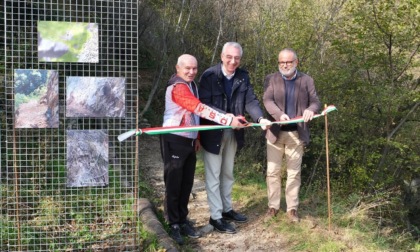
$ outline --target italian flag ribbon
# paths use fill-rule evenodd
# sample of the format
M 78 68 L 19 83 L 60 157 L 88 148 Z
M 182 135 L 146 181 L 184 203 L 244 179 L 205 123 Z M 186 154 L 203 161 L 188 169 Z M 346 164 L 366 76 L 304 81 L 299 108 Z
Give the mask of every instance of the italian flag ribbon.
M 245 126 L 241 127 L 237 127 L 221 125 L 208 125 L 186 126 L 181 126 L 161 127 L 157 127 L 138 129 L 133 129 L 122 134 L 117 137 L 120 142 L 123 141 L 131 136 L 135 135 L 137 136 L 143 134 L 152 135 L 169 134 L 167 133 L 186 132 L 198 131 L 211 130 L 232 128 L 242 128 L 264 126 L 268 124 L 253 123 L 249 123 Z M 279 121 L 275 121 L 270 124 L 276 124 L 283 125 L 287 124 L 303 122 L 303 117 L 299 116 L 289 120 Z M 319 114 L 314 115 L 313 119 L 323 116 L 332 111 L 337 110 L 334 105 L 329 105 Z

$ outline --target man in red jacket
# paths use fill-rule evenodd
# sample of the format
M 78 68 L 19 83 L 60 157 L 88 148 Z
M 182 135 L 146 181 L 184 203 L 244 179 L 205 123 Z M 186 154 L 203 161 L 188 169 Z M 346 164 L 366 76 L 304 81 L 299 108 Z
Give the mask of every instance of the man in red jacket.
M 187 219 L 189 197 L 192 189 L 196 163 L 196 153 L 199 149 L 200 145 L 198 138 L 198 134 L 195 130 L 194 132 L 178 132 L 161 136 L 161 151 L 164 164 L 165 200 L 165 204 L 167 212 L 167 220 L 170 226 L 170 235 L 178 244 L 182 245 L 184 241 L 181 235 L 185 235 L 191 238 L 196 238 L 200 237 L 200 233 L 195 230 L 192 224 Z M 230 125 L 235 127 L 246 126 L 239 121 L 243 117 L 234 117 L 233 115 L 222 113 L 200 102 L 198 98 L 198 90 L 194 80 L 198 70 L 198 66 L 196 58 L 192 55 L 184 54 L 179 57 L 176 66 L 176 74 L 172 76 L 168 83 L 165 96 L 165 108 L 163 126 L 192 126 L 200 124 L 200 117 L 205 118 L 221 125 Z

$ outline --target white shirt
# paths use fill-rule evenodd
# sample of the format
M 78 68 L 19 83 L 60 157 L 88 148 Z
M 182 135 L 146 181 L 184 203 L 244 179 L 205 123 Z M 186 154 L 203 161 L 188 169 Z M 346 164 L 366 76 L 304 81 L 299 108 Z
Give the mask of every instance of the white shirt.
M 222 72 L 225 77 L 229 80 L 232 79 L 235 73 L 235 72 L 231 74 L 226 73 L 226 72 L 223 65 L 222 66 Z

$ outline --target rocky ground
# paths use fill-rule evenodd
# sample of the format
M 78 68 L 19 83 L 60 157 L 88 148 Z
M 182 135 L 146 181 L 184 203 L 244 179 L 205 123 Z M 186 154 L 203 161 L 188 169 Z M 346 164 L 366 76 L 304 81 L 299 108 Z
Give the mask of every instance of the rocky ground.
M 248 207 L 241 206 L 241 203 L 234 202 L 234 209 L 246 214 L 250 220 L 246 223 L 240 224 L 236 224 L 237 234 L 223 234 L 216 231 L 212 231 L 212 226 L 208 225 L 209 216 L 209 212 L 206 193 L 203 181 L 196 176 L 192 195 L 190 199 L 189 209 L 190 211 L 189 218 L 204 235 L 198 239 L 189 239 L 186 244 L 180 249 L 187 251 L 262 251 L 288 251 L 287 246 L 287 242 L 283 236 L 278 232 L 274 232 L 275 226 L 280 224 L 278 223 L 264 220 L 266 210 L 264 206 Z M 142 165 L 141 170 L 151 185 L 155 190 L 157 199 L 153 200 L 160 212 L 163 211 L 162 202 L 164 193 L 163 174 L 163 163 L 160 155 L 159 142 L 159 138 L 155 136 L 140 136 L 140 162 Z
M 15 128 L 44 128 L 48 127 L 47 120 L 45 113 L 48 108 L 46 104 L 42 104 L 34 100 L 32 100 L 27 103 L 21 104 L 18 110 L 15 115 L 16 115 L 16 119 Z

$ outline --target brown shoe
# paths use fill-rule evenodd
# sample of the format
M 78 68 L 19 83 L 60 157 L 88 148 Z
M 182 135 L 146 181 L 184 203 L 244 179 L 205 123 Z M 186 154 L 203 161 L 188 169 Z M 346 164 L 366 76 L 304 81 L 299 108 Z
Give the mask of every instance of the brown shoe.
M 288 210 L 287 215 L 288 217 L 291 222 L 299 222 L 299 218 L 297 214 L 297 211 L 294 209 L 293 209 L 289 211 Z
M 268 222 L 272 221 L 277 214 L 279 210 L 277 210 L 273 208 L 269 208 L 267 211 L 265 216 L 264 217 L 263 221 L 264 223 L 268 223 Z
M 273 208 L 269 208 L 266 214 L 267 216 L 272 218 L 276 216 L 278 212 L 279 211 Z

